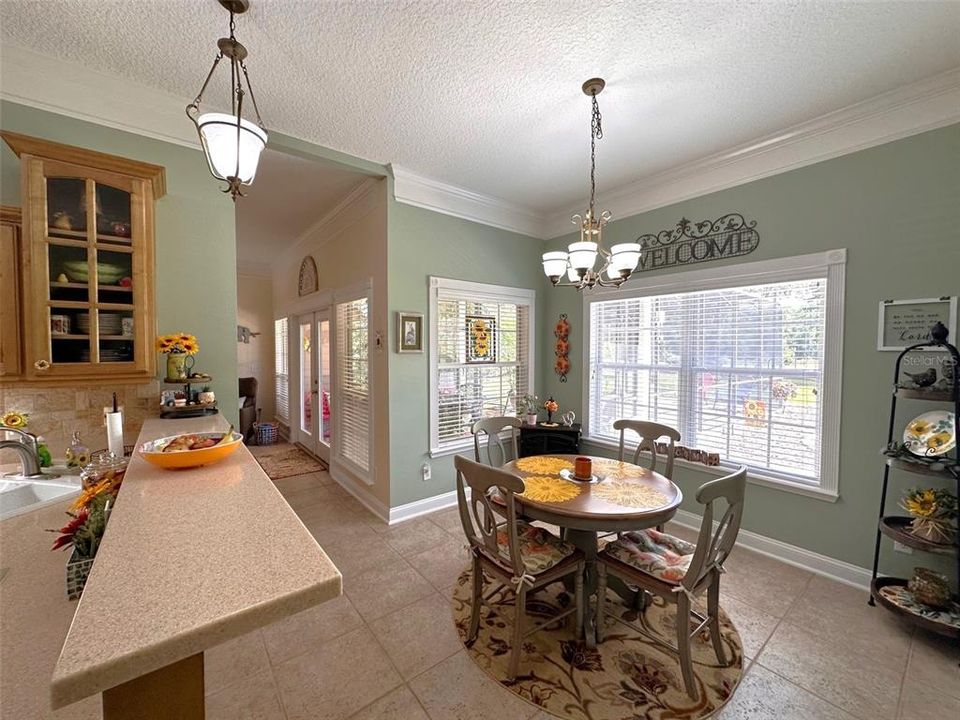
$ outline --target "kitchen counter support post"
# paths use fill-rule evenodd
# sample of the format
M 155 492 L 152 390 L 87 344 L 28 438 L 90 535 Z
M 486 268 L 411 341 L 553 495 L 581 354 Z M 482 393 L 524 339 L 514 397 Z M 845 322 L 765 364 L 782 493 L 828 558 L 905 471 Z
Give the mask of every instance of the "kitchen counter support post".
M 133 717 L 139 720 L 204 720 L 204 666 L 203 653 L 201 652 L 104 691 L 102 695 L 103 720 L 128 720 Z

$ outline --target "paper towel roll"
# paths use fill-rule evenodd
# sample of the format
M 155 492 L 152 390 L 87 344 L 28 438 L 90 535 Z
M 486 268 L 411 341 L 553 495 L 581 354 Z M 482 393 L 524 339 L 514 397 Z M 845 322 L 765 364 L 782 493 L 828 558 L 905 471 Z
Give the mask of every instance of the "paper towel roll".
M 109 451 L 120 457 L 124 456 L 123 420 L 122 412 L 106 412 L 107 422 L 107 427 L 108 447 Z

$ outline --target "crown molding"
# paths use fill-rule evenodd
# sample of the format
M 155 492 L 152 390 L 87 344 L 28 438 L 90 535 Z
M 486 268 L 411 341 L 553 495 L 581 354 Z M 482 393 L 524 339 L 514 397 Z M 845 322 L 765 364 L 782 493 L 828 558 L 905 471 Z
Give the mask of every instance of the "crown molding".
M 390 166 L 394 179 L 394 198 L 399 202 L 506 230 L 542 239 L 546 237 L 543 233 L 546 222 L 545 216 L 527 207 L 516 205 L 495 197 L 486 195 L 448 184 L 414 173 L 395 164 Z
M 933 77 L 890 91 L 740 146 L 681 166 L 601 194 L 601 207 L 610 210 L 616 219 L 620 219 L 806 166 L 931 130 L 960 122 L 960 67 Z M 551 212 L 542 234 L 550 238 L 569 234 L 569 216 L 580 209 L 572 207 Z

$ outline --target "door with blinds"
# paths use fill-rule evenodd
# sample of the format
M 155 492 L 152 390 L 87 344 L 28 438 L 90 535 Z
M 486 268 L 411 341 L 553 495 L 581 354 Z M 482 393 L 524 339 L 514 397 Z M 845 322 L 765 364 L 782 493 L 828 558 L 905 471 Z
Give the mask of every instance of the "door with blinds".
M 298 442 L 311 452 L 329 463 L 332 437 L 331 330 L 329 310 L 298 315 L 297 345 L 299 356 L 299 395 L 295 417 Z
M 337 303 L 335 309 L 334 398 L 334 462 L 344 466 L 355 475 L 368 483 L 373 483 L 372 452 L 372 379 L 370 371 L 369 312 L 369 298 L 365 295 Z

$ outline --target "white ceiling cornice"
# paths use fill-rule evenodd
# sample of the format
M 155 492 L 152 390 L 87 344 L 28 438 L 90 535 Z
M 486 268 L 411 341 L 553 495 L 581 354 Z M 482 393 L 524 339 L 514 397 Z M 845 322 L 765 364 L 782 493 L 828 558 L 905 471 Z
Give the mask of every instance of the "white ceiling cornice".
M 916 83 L 907 85 L 743 145 L 643 179 L 629 185 L 599 192 L 599 204 L 619 219 L 958 122 L 960 122 L 960 67 Z M 185 99 L 124 77 L 35 52 L 18 44 L 0 43 L 0 98 L 113 128 L 193 148 L 199 147 L 195 132 L 184 116 Z M 570 215 L 583 210 L 580 206 L 543 213 L 536 210 L 429 178 L 392 164 L 395 198 L 401 202 L 541 239 L 556 237 L 570 232 Z
M 610 210 L 616 220 L 882 144 L 941 127 L 960 122 L 960 67 L 933 77 L 883 94 L 732 149 L 644 179 L 618 189 L 598 193 L 599 208 Z M 554 238 L 571 232 L 569 218 L 574 212 L 583 212 L 583 207 L 570 207 L 551 213 L 540 237 Z

